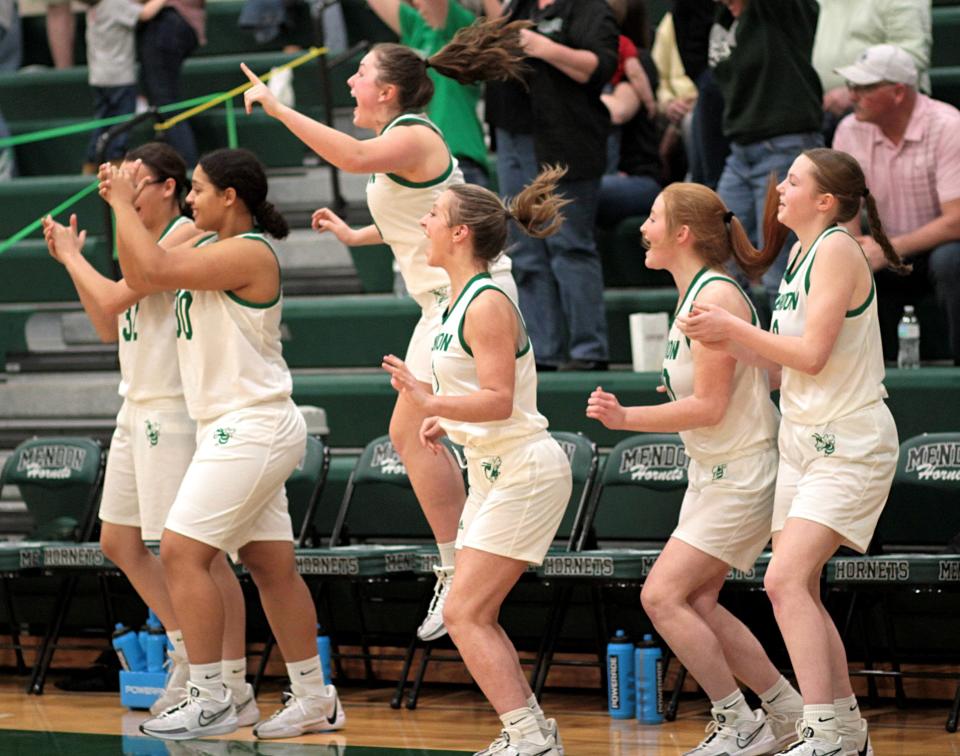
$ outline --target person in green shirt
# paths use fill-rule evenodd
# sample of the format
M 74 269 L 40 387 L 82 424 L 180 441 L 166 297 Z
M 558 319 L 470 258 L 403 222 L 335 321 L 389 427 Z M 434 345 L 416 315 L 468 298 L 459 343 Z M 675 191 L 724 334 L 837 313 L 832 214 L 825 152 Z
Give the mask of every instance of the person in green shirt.
M 428 73 L 434 83 L 435 93 L 428 107 L 427 115 L 442 131 L 453 155 L 457 158 L 466 183 L 489 186 L 489 167 L 483 130 L 476 112 L 481 90 L 479 85 L 463 85 L 430 69 Z M 457 30 L 474 23 L 476 15 L 454 0 L 417 0 L 415 8 L 401 0 L 368 0 L 368 4 L 381 20 L 397 34 L 401 43 L 418 51 L 427 57 L 437 52 L 452 39 Z

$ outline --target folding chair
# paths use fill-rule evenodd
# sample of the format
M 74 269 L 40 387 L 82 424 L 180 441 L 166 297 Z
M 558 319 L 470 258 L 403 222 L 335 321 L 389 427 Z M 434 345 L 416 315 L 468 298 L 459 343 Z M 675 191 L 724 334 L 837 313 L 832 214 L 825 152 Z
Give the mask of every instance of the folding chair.
M 853 620 L 857 619 L 863 644 L 864 668 L 850 673 L 867 677 L 872 697 L 876 695 L 875 678 L 893 677 L 898 707 L 905 705 L 906 697 L 902 682 L 904 678 L 960 678 L 957 673 L 912 671 L 904 672 L 900 666 L 902 652 L 898 641 L 890 599 L 899 594 L 917 598 L 947 591 L 956 592 L 960 582 L 960 553 L 947 553 L 948 545 L 960 532 L 960 432 L 918 435 L 901 443 L 897 468 L 889 497 L 877 527 L 871 556 L 836 557 L 828 563 L 826 579 L 828 590 L 849 593 L 850 599 L 842 629 L 842 637 L 847 637 Z M 870 623 L 864 621 L 862 602 L 872 597 L 880 613 L 881 626 L 885 634 L 890 671 L 873 668 L 873 651 L 869 642 Z M 959 680 L 946 722 L 946 730 L 956 732 L 960 711 L 960 684 Z M 948 661 L 955 662 L 957 656 L 953 653 Z
M 419 549 L 435 541 L 413 491 L 405 468 L 388 436 L 384 435 L 374 439 L 365 446 L 349 478 L 329 541 L 329 550 L 311 550 L 319 555 L 349 554 L 357 567 L 322 576 L 329 580 L 348 579 L 352 602 L 356 605 L 361 652 L 358 656 L 338 652 L 332 611 L 328 610 L 328 625 L 333 643 L 333 659 L 339 675 L 343 674 L 341 659 L 358 658 L 363 659 L 367 680 L 375 679 L 371 662 L 370 637 L 363 608 L 362 585 L 387 582 L 411 575 L 414 556 Z M 395 660 L 401 657 L 381 655 L 377 657 Z
M 7 460 L 0 477 L 0 485 L 16 485 L 34 523 L 29 542 L 20 545 L 21 574 L 39 574 L 67 573 L 60 578 L 50 620 L 46 624 L 44 637 L 39 647 L 27 692 L 41 694 L 51 661 L 77 588 L 84 561 L 77 549 L 64 547 L 89 541 L 96 525 L 97 505 L 103 482 L 104 457 L 100 444 L 92 439 L 80 437 L 50 437 L 31 439 L 19 444 Z M 22 650 L 11 592 L 11 576 L 8 572 L 1 579 L 11 630 L 11 641 L 18 654 L 18 664 L 22 664 Z M 109 636 L 109 624 L 105 623 L 105 634 Z
M 558 431 L 550 433 L 565 452 L 571 464 L 573 483 L 572 493 L 560 524 L 551 553 L 564 553 L 575 549 L 578 535 L 577 528 L 582 521 L 594 486 L 599 459 L 596 445 L 583 434 Z M 439 641 L 420 642 L 415 633 L 407 650 L 397 689 L 391 703 L 391 708 L 400 708 L 411 663 L 418 647 L 423 647 L 420 663 L 406 702 L 406 708 L 412 709 L 416 708 L 419 693 L 429 661 L 460 661 L 460 655 L 435 656 L 433 652 Z M 548 657 L 552 655 L 554 642 L 553 629 L 562 623 L 562 618 L 570 599 L 566 586 L 555 585 L 550 609 L 531 677 L 532 682 L 538 680 L 541 688 L 549 665 Z M 430 570 L 427 574 L 432 575 L 432 567 L 436 559 L 435 550 L 430 550 L 433 558 L 425 560 L 424 566 Z M 536 577 L 532 572 L 530 578 Z
M 605 676 L 605 647 L 609 636 L 602 593 L 603 587 L 609 584 L 641 584 L 658 556 L 662 545 L 675 528 L 687 480 L 687 456 L 679 436 L 672 434 L 636 434 L 622 440 L 608 454 L 591 500 L 579 528 L 574 554 L 548 556 L 538 573 L 573 586 L 578 583 L 589 586 L 595 627 L 597 664 Z M 545 679 L 550 667 L 548 661 L 541 673 L 541 681 Z M 559 638 L 561 627 L 555 629 L 555 639 Z
M 317 539 L 314 521 L 317 506 L 325 485 L 330 465 L 330 450 L 322 439 L 313 435 L 307 435 L 305 453 L 303 460 L 288 478 L 285 485 L 288 501 L 290 517 L 296 534 L 295 548 L 299 549 L 314 545 Z M 258 691 L 270 657 L 276 642 L 274 634 L 268 630 L 260 660 L 253 682 L 254 692 Z

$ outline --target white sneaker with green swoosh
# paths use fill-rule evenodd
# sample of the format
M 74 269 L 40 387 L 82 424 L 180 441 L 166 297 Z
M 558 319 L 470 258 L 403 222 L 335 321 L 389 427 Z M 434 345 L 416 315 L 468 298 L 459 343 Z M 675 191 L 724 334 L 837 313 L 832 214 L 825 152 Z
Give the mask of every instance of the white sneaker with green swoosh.
M 187 698 L 166 710 L 156 717 L 146 720 L 140 725 L 140 729 L 144 734 L 167 740 L 183 740 L 230 733 L 239 727 L 231 693 L 224 688 L 223 699 L 215 698 L 211 693 L 187 680 Z

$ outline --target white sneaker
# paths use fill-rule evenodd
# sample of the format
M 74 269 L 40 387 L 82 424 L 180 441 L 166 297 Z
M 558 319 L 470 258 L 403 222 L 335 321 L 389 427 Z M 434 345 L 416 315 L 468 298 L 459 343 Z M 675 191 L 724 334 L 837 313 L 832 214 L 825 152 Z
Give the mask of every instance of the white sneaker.
M 158 716 L 144 721 L 139 728 L 144 734 L 167 740 L 183 740 L 230 733 L 236 730 L 238 726 L 232 696 L 229 690 L 225 690 L 225 700 L 218 700 L 206 695 L 201 696 L 201 689 L 187 681 L 187 698 L 163 712 Z
M 845 748 L 839 734 L 835 738 L 822 731 L 817 732 L 804 720 L 797 722 L 796 731 L 798 739 L 791 745 L 783 749 L 779 754 L 789 754 L 789 756 L 847 756 L 848 752 Z
M 558 756 L 565 756 L 564 746 L 559 731 L 558 724 L 554 718 L 548 718 L 546 721 L 547 727 L 541 731 L 544 736 L 553 736 L 555 740 Z
M 425 618 L 417 630 L 417 637 L 423 641 L 433 641 L 448 633 L 443 620 L 443 608 L 453 580 L 454 568 L 437 566 L 433 568 L 437 578 L 433 597 L 431 601 Z
M 485 749 L 474 754 L 474 756 L 562 756 L 557 747 L 557 743 L 553 734 L 541 731 L 539 742 L 522 737 L 515 731 L 504 729 L 494 741 Z
M 857 726 L 858 727 L 848 726 L 841 720 L 838 730 L 845 750 L 846 756 L 875 756 L 870 739 L 868 724 L 866 720 L 861 718 Z
M 312 732 L 325 732 L 342 729 L 347 721 L 334 685 L 327 685 L 325 696 L 307 696 L 299 697 L 291 693 L 286 696 L 283 707 L 268 718 L 255 726 L 253 732 L 256 737 L 266 739 L 295 737 Z
M 235 693 L 233 697 L 236 714 L 238 722 L 238 727 L 244 727 L 256 724 L 260 719 L 260 712 L 255 697 L 252 685 L 245 682 L 243 691 L 241 695 Z
M 776 746 L 781 749 L 795 742 L 797 738 L 797 723 L 802 719 L 803 713 L 802 708 L 788 712 L 778 710 L 764 703 L 762 707 L 765 713 L 766 719 L 776 739 Z
M 172 651 L 168 654 L 166 664 L 168 672 L 163 693 L 158 698 L 150 707 L 150 713 L 156 716 L 184 700 L 187 696 L 186 684 L 189 676 L 189 665 L 186 656 Z
M 706 728 L 706 736 L 697 747 L 687 752 L 683 756 L 759 756 L 770 753 L 777 748 L 777 742 L 762 710 L 755 710 L 752 717 L 741 717 L 734 719 L 732 712 L 714 708 L 711 712 L 713 718 Z

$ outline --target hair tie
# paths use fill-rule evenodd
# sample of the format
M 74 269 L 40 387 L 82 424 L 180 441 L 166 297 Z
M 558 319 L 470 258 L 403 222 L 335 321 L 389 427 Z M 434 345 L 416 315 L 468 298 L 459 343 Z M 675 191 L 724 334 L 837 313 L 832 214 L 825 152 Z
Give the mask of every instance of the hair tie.
M 429 58 L 425 58 L 423 59 L 426 70 L 427 69 L 429 69 L 433 67 L 431 62 Z
M 735 214 L 732 210 L 728 210 L 723 216 L 723 220 L 725 224 L 730 224 L 732 220 L 735 216 Z
M 870 191 L 866 186 L 863 191 L 862 196 L 865 200 L 870 194 Z

